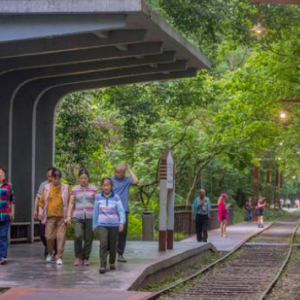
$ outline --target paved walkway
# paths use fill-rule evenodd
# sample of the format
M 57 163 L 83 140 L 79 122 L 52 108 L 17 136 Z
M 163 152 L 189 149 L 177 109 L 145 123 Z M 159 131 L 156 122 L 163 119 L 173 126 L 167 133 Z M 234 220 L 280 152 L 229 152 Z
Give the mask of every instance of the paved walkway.
M 257 223 L 247 223 L 246 222 L 233 225 L 228 227 L 227 230 L 228 238 L 221 238 L 219 229 L 209 231 L 208 243 L 209 241 L 215 246 L 218 251 L 230 251 L 242 243 L 247 239 L 253 235 L 261 231 L 262 229 L 257 227 Z M 181 242 L 183 243 L 188 243 L 197 244 L 196 236 L 188 238 Z M 265 223 L 265 227 L 269 226 L 272 223 Z
M 58 266 L 54 263 L 50 263 L 46 264 L 42 256 L 44 250 L 41 243 L 32 244 L 12 245 L 9 250 L 9 264 L 0 267 L 0 287 L 43 288 L 60 288 L 64 289 L 73 288 L 96 288 L 101 287 L 102 290 L 126 291 L 149 266 L 155 265 L 163 261 L 165 266 L 166 259 L 173 258 L 180 259 L 180 255 L 195 251 L 203 251 L 202 245 L 190 243 L 185 244 L 180 242 L 174 243 L 174 250 L 169 250 L 165 252 L 158 252 L 158 242 L 128 242 L 126 252 L 127 263 L 118 263 L 116 271 L 109 271 L 104 275 L 99 275 L 99 257 L 98 253 L 99 245 L 99 241 L 94 241 L 92 255 L 90 259 L 91 265 L 88 267 L 73 267 L 74 254 L 73 249 L 73 241 L 68 241 L 66 247 L 63 266 Z M 0 296 L 1 299 L 5 296 Z
M 13 287 L 9 291 L 0 295 L 0 300 L 83 300 L 139 300 L 148 295 L 147 293 L 129 292 L 128 288 L 137 280 L 144 270 L 157 264 L 163 261 L 163 266 L 167 266 L 166 259 L 180 258 L 181 255 L 185 256 L 187 252 L 201 250 L 209 245 L 196 242 L 194 237 L 181 241 L 174 244 L 174 250 L 163 253 L 158 253 L 158 246 L 157 242 L 129 242 L 126 253 L 127 263 L 118 264 L 117 271 L 110 271 L 103 275 L 99 275 L 98 271 L 99 267 L 98 251 L 99 241 L 94 242 L 91 260 L 91 267 L 73 267 L 73 242 L 67 242 L 63 266 L 58 266 L 54 263 L 46 264 L 42 257 L 43 247 L 40 243 L 34 244 L 12 245 L 9 250 L 10 263 L 5 266 L 0 266 L 0 287 Z M 209 232 L 209 241 L 220 251 L 230 251 L 250 236 L 257 233 L 262 230 L 257 228 L 257 224 L 253 224 L 241 223 L 228 228 L 228 238 L 219 238 L 219 230 L 214 230 Z

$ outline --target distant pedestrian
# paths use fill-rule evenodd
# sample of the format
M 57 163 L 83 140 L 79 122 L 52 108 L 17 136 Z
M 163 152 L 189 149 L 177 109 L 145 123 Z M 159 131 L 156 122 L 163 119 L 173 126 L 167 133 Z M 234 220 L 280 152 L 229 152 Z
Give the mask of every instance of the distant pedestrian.
M 46 176 L 47 180 L 41 183 L 37 192 L 34 205 L 34 218 L 37 219 L 38 219 L 39 211 L 39 203 L 43 190 L 47 184 L 48 184 L 52 182 L 52 172 L 56 169 L 53 167 L 51 167 L 47 169 Z M 44 258 L 46 258 L 48 254 L 46 237 L 45 234 L 46 224 L 43 224 L 40 220 L 39 228 L 39 232 L 40 238 L 45 248 L 44 253 Z M 53 256 L 55 257 L 57 253 L 57 244 L 55 239 L 54 252 Z
M 138 185 L 139 181 L 137 177 L 128 164 L 118 164 L 115 169 L 115 175 L 111 178 L 113 182 L 113 189 L 114 193 L 118 194 L 122 202 L 122 204 L 126 214 L 126 222 L 124 226 L 124 230 L 119 233 L 118 242 L 118 262 L 126 262 L 124 255 L 126 244 L 128 224 L 129 206 L 129 192 L 132 185 Z M 129 173 L 129 177 L 125 176 L 127 171 Z
M 253 207 L 252 206 L 252 202 L 251 198 L 246 202 L 245 206 L 246 212 L 246 221 L 249 223 L 253 222 L 252 221 L 252 211 Z
M 228 198 L 227 194 L 223 193 L 222 193 L 218 200 L 218 219 L 221 224 L 220 226 L 221 232 L 221 237 L 228 237 L 226 231 L 229 217 L 228 212 L 228 207 L 225 203 L 225 202 Z
M 257 203 L 256 210 L 256 214 L 258 218 L 258 227 L 260 228 L 264 228 L 264 222 L 263 218 L 264 214 L 264 210 L 266 205 L 266 198 L 260 198 Z
M 57 239 L 57 248 L 56 265 L 63 265 L 62 257 L 63 259 L 64 250 L 66 239 L 66 231 L 68 218 L 69 190 L 67 186 L 61 182 L 62 177 L 62 173 L 56 168 L 52 173 L 52 182 L 46 185 L 42 193 L 41 198 L 39 204 L 39 218 L 46 226 L 46 236 L 47 242 L 48 254 L 46 258 L 46 262 L 50 262 L 53 260 L 54 248 L 55 239 Z
M 198 242 L 205 242 L 206 244 L 208 237 L 208 226 L 211 208 L 211 203 L 208 197 L 206 197 L 206 192 L 204 189 L 200 189 L 199 193 L 199 197 L 198 197 L 194 200 L 193 207 L 193 212 L 196 225 L 197 239 Z
M 288 197 L 288 199 L 286 199 L 286 206 L 289 210 L 291 207 L 291 201 Z
M 14 191 L 12 185 L 6 180 L 6 176 L 7 172 L 6 168 L 0 165 L 0 265 L 3 265 L 7 263 L 7 253 L 9 241 L 9 229 L 11 224 L 14 220 L 15 214 L 15 202 Z
M 280 198 L 280 208 L 282 209 L 284 206 L 284 199 L 282 198 Z
M 81 169 L 78 176 L 79 180 L 79 184 L 72 189 L 68 212 L 68 223 L 74 222 L 74 244 L 75 258 L 74 265 L 78 266 L 83 264 L 85 266 L 89 266 L 89 259 L 92 248 L 93 238 L 93 229 L 92 225 L 95 200 L 97 193 L 97 188 L 89 183 L 89 174 L 87 170 Z
M 112 191 L 113 183 L 111 178 L 105 178 L 101 180 L 101 185 L 103 192 L 97 195 L 94 207 L 93 222 L 93 230 L 97 233 L 100 240 L 100 274 L 106 273 L 107 263 L 108 252 L 109 254 L 110 271 L 116 269 L 115 263 L 116 259 L 118 238 L 118 233 L 124 231 L 124 225 L 126 221 L 126 217 L 124 209 L 121 200 L 119 196 Z
M 298 210 L 299 206 L 299 200 L 297 199 L 295 199 L 294 204 L 295 208 L 297 208 Z

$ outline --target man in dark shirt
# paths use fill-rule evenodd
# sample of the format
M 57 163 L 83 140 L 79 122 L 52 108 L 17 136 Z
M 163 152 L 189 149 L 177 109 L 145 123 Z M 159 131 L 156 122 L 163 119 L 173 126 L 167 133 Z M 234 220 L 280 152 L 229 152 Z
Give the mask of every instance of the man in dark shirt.
M 131 185 L 136 185 L 140 182 L 137 177 L 131 169 L 127 163 L 127 165 L 123 164 L 118 164 L 115 169 L 115 174 L 112 178 L 113 184 L 113 191 L 120 196 L 126 215 L 126 222 L 124 225 L 124 230 L 119 233 L 118 248 L 118 262 L 127 262 L 123 255 L 125 251 L 127 234 L 128 222 L 129 207 L 128 203 L 129 199 L 129 192 Z M 129 174 L 129 177 L 125 176 L 127 170 Z

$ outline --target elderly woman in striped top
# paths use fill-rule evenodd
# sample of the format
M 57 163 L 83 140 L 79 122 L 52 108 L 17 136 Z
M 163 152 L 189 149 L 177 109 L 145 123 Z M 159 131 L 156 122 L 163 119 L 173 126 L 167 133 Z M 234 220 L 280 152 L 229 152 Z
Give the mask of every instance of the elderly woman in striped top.
M 83 169 L 79 173 L 79 184 L 72 189 L 71 194 L 70 202 L 68 210 L 68 222 L 73 221 L 74 225 L 74 242 L 75 258 L 74 265 L 77 266 L 81 265 L 85 266 L 89 266 L 89 259 L 92 248 L 93 238 L 93 230 L 92 226 L 93 212 L 95 200 L 97 193 L 98 193 L 97 188 L 89 183 L 89 174 L 87 170 Z

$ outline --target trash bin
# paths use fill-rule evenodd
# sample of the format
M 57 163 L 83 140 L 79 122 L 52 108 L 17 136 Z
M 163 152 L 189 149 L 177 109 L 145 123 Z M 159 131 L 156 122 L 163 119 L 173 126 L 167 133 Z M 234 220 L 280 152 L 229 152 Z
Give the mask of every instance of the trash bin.
M 143 214 L 142 218 L 143 230 L 143 241 L 154 241 L 154 212 L 152 211 L 144 211 Z

